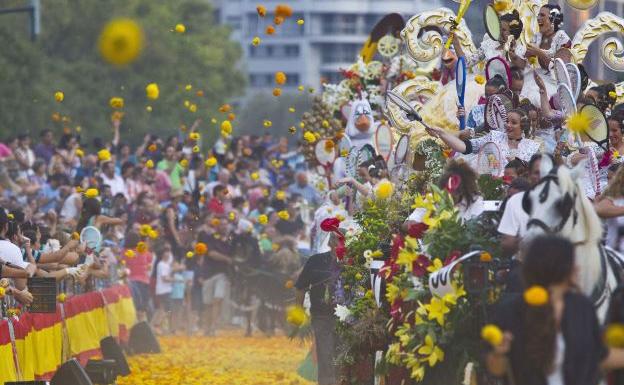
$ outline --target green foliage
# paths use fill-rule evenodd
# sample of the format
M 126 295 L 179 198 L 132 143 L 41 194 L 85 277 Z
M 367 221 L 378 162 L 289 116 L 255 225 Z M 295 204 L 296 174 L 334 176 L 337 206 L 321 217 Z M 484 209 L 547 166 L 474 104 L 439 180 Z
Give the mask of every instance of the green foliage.
M 191 125 L 196 118 L 205 120 L 200 129 L 206 139 L 215 138 L 219 132 L 218 127 L 209 123 L 212 116 L 223 119 L 216 110 L 229 98 L 241 94 L 244 86 L 244 77 L 235 65 L 242 55 L 240 47 L 229 40 L 230 30 L 215 24 L 212 9 L 208 2 L 201 0 L 156 1 L 150 0 L 118 0 L 98 1 L 54 0 L 41 2 L 41 34 L 35 43 L 30 40 L 27 17 L 17 14 L 1 15 L 0 38 L 3 48 L 0 53 L 0 79 L 4 92 L 0 93 L 0 135 L 6 136 L 20 132 L 36 132 L 44 128 L 52 128 L 59 134 L 63 126 L 50 120 L 52 113 L 57 112 L 72 119 L 71 129 L 80 124 L 83 136 L 109 138 L 111 134 L 109 100 L 113 95 L 125 98 L 125 117 L 122 124 L 122 140 L 137 142 L 148 132 L 164 135 L 174 134 L 181 124 Z M 104 25 L 114 17 L 128 17 L 137 21 L 145 32 L 145 46 L 141 55 L 135 62 L 122 69 L 106 63 L 100 56 L 97 47 L 98 36 Z M 145 85 L 155 81 L 160 87 L 160 98 L 154 101 L 146 100 Z M 186 24 L 186 33 L 180 35 L 171 31 L 177 22 Z M 57 89 L 65 93 L 65 101 L 58 105 L 52 96 Z M 23 6 L 24 1 L 3 1 L 2 8 Z M 184 107 L 184 99 L 197 104 L 197 112 L 193 113 Z M 185 84 L 193 85 L 193 91 L 184 91 Z M 196 90 L 204 90 L 203 98 L 196 95 Z M 148 104 L 154 108 L 151 113 L 145 110 Z
M 490 175 L 486 174 L 479 175 L 479 177 L 477 182 L 482 195 L 485 200 L 502 200 L 505 195 L 505 190 L 502 178 L 496 178 Z

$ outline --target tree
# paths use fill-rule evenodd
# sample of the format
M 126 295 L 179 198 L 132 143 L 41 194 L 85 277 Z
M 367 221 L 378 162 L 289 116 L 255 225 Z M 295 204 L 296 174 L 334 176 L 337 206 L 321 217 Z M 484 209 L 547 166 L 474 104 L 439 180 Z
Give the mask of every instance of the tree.
M 241 94 L 245 85 L 244 76 L 235 66 L 241 56 L 241 46 L 229 40 L 230 29 L 215 24 L 212 7 L 204 0 L 180 0 L 163 2 L 150 0 L 110 0 L 104 1 L 54 0 L 42 2 L 41 22 L 42 32 L 36 42 L 31 42 L 28 32 L 27 18 L 14 14 L 0 16 L 0 38 L 3 48 L 0 52 L 0 82 L 3 90 L 0 94 L 0 135 L 6 136 L 24 132 L 35 133 L 44 128 L 53 128 L 58 135 L 65 125 L 73 130 L 80 125 L 82 136 L 89 138 L 100 137 L 108 139 L 111 134 L 109 99 L 114 96 L 124 97 L 125 103 L 122 136 L 122 140 L 138 142 L 147 131 L 165 136 L 176 134 L 181 124 L 191 125 L 196 118 L 204 119 L 200 127 L 206 139 L 215 138 L 219 131 L 210 121 L 211 117 L 217 117 L 218 107 L 230 98 Z M 98 35 L 106 23 L 116 17 L 132 18 L 141 25 L 145 36 L 145 45 L 141 55 L 136 61 L 123 68 L 112 66 L 102 59 L 97 48 Z M 146 85 L 153 82 L 159 84 L 160 96 L 158 100 L 147 100 L 145 93 Z M 53 122 L 51 118 L 54 111 L 70 118 L 71 122 Z M 53 99 L 56 90 L 64 91 L 65 99 L 60 105 Z M 3 7 L 21 6 L 25 1 L 3 1 Z M 186 26 L 186 33 L 176 33 L 172 30 L 178 22 Z M 197 112 L 193 113 L 184 106 L 185 100 L 197 105 Z M 187 84 L 193 85 L 191 91 L 184 89 Z M 198 96 L 197 91 L 203 91 L 203 96 Z M 149 104 L 151 112 L 146 111 Z

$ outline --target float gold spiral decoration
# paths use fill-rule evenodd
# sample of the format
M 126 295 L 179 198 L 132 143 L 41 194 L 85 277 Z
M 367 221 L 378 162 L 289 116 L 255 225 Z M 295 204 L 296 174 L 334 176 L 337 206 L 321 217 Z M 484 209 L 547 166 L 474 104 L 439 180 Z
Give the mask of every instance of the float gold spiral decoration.
M 418 112 L 426 102 L 435 95 L 439 87 L 439 82 L 430 80 L 425 77 L 419 77 L 405 81 L 392 90 L 402 97 Z M 424 134 L 424 126 L 416 121 L 411 121 L 407 119 L 404 112 L 397 106 L 393 103 L 387 102 L 385 114 L 390 121 L 394 129 L 400 134 L 420 135 Z
M 581 63 L 587 54 L 589 46 L 603 35 L 607 33 L 615 33 L 624 34 L 624 19 L 621 18 L 609 12 L 601 12 L 595 18 L 587 20 L 575 35 L 572 41 L 571 51 L 577 63 Z M 602 44 L 600 48 L 601 57 L 606 66 L 615 71 L 620 72 L 624 72 L 624 46 L 619 38 L 612 37 L 605 40 Z

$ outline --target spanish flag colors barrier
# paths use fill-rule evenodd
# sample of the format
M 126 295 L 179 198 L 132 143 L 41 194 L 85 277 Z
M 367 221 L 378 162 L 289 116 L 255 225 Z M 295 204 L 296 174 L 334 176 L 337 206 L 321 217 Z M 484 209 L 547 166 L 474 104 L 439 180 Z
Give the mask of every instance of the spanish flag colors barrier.
M 136 323 L 136 315 L 129 288 L 123 284 L 97 292 L 92 292 L 72 297 L 62 304 L 57 304 L 56 314 L 26 313 L 19 317 L 0 320 L 0 384 L 10 381 L 23 380 L 49 380 L 60 365 L 71 357 L 75 357 L 84 365 L 88 359 L 100 356 L 99 340 L 110 335 L 118 339 L 122 344 L 127 342 L 129 329 Z

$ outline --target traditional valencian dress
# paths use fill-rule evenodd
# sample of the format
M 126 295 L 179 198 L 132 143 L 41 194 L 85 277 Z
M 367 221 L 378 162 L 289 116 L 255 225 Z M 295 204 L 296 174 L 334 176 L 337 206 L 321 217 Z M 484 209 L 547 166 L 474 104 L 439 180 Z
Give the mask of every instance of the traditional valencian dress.
M 539 88 L 535 82 L 532 72 L 534 70 L 532 66 L 528 65 L 525 69 L 524 86 L 520 96 L 530 100 L 532 104 L 538 107 L 541 105 L 540 98 Z M 550 48 L 545 51 L 552 60 L 558 50 L 562 48 L 569 48 L 571 45 L 571 40 L 564 30 L 560 29 L 553 35 Z M 546 70 L 540 67 L 534 69 L 542 79 L 546 87 L 547 94 L 549 98 L 557 92 L 557 84 L 551 64 L 550 68 Z M 542 40 L 542 33 L 537 33 L 531 43 L 533 46 L 540 47 Z
M 506 51 L 504 51 L 504 46 L 499 42 L 494 40 L 486 33 L 479 48 L 475 53 L 466 55 L 466 64 L 468 68 L 474 68 L 480 61 L 488 61 L 493 58 L 498 57 L 506 57 Z M 517 43 L 514 51 L 517 56 L 524 57 L 527 48 L 522 45 Z

